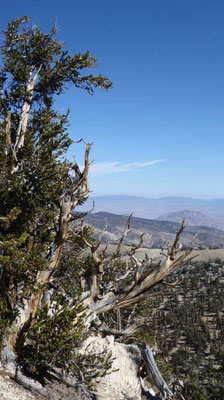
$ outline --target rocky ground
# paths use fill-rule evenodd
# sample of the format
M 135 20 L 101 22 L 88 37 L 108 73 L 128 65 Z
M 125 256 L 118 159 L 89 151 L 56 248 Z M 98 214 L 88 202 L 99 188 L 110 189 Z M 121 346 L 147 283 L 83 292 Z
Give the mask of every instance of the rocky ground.
M 1 369 L 0 372 L 0 399 L 3 400 L 35 400 L 35 396 L 15 382 L 16 381 L 13 381 L 9 373 L 8 374 L 5 370 Z
M 90 400 L 94 398 L 87 395 L 88 394 L 83 393 L 82 389 L 75 391 L 74 389 L 70 388 L 63 384 L 53 383 L 47 385 L 47 391 L 46 395 L 32 393 L 28 390 L 14 381 L 8 372 L 7 373 L 4 369 L 0 369 L 0 400 Z M 146 395 L 142 395 L 141 398 L 143 400 L 151 399 L 156 400 L 160 400 L 160 397 L 154 396 L 151 397 L 149 393 Z M 107 393 L 107 397 L 101 397 L 106 400 L 114 400 L 114 397 L 108 397 L 111 395 Z
M 46 395 L 36 394 L 38 393 L 33 393 L 17 383 L 12 379 L 11 374 L 3 369 L 0 369 L 0 400 L 89 400 L 92 398 L 84 393 L 81 388 L 77 390 L 70 388 L 63 384 L 53 383 L 49 383 L 46 387 Z

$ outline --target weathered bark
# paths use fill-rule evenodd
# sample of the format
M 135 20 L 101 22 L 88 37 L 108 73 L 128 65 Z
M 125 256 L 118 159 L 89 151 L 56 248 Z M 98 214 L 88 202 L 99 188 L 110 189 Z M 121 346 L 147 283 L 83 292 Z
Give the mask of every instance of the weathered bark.
M 75 170 L 76 174 L 72 184 L 69 184 L 60 200 L 60 209 L 58 221 L 58 225 L 55 240 L 49 252 L 46 256 L 46 268 L 42 271 L 38 271 L 34 285 L 34 290 L 30 294 L 25 297 L 20 298 L 20 302 L 15 305 L 14 310 L 16 312 L 17 316 L 11 325 L 9 334 L 4 338 L 4 346 L 1 352 L 1 359 L 10 369 L 15 371 L 16 365 L 16 357 L 20 352 L 25 340 L 27 332 L 35 317 L 37 310 L 40 305 L 46 286 L 49 281 L 52 274 L 56 269 L 60 260 L 64 244 L 66 240 L 68 230 L 68 226 L 71 218 L 71 212 L 75 207 L 88 193 L 88 185 L 87 180 L 89 165 L 89 154 L 91 147 L 90 143 L 86 145 L 85 160 L 85 167 L 83 172 L 81 173 L 77 165 L 72 166 Z
M 1 359 L 4 364 L 7 364 L 8 368 L 15 371 L 16 367 L 16 361 L 17 355 L 20 351 L 25 339 L 27 331 L 31 324 L 35 316 L 37 309 L 40 304 L 44 291 L 46 283 L 48 282 L 52 272 L 53 272 L 58 264 L 60 257 L 61 248 L 59 246 L 55 251 L 50 260 L 47 269 L 38 273 L 35 284 L 35 288 L 40 287 L 40 289 L 31 293 L 29 297 L 23 297 L 20 302 L 21 305 L 15 304 L 14 311 L 16 312 L 17 316 L 10 326 L 10 331 L 8 335 L 3 339 L 3 348 L 1 352 Z
M 24 146 L 25 135 L 27 128 L 31 109 L 33 98 L 35 84 L 38 78 L 40 72 L 42 68 L 42 63 L 39 67 L 34 65 L 30 67 L 29 75 L 25 87 L 25 92 L 24 101 L 22 106 L 17 129 L 16 130 L 15 140 L 13 144 L 11 134 L 11 113 L 9 109 L 6 119 L 6 147 L 5 151 L 7 155 L 10 149 L 12 150 L 14 157 L 15 161 L 15 165 L 12 170 L 13 174 L 17 171 L 19 167 L 17 158 L 17 154 L 19 150 Z
M 155 267 L 155 270 L 150 273 L 141 281 L 141 275 L 138 281 L 133 283 L 132 286 L 128 292 L 123 294 L 115 294 L 112 292 L 107 293 L 102 300 L 100 300 L 92 305 L 91 310 L 97 314 L 101 314 L 114 309 L 115 310 L 119 308 L 125 308 L 143 301 L 151 297 L 150 289 L 154 287 L 158 283 L 162 281 L 179 267 L 180 267 L 185 259 L 189 253 L 186 255 L 182 256 L 174 262 L 171 261 L 169 257 L 161 267 L 159 266 Z M 122 292 L 126 292 L 128 288 L 124 288 Z
M 132 335 L 140 326 L 140 324 L 134 324 L 123 330 L 119 329 L 114 329 L 109 327 L 105 324 L 99 324 L 99 326 L 97 326 L 99 332 L 105 335 L 112 335 L 120 337 L 124 336 L 126 337 Z
M 41 65 L 37 67 L 33 65 L 30 69 L 29 76 L 26 85 L 26 93 L 24 102 L 22 106 L 19 122 L 18 127 L 16 133 L 16 138 L 13 150 L 14 150 L 14 154 L 16 155 L 19 149 L 24 146 L 25 135 L 27 128 L 29 117 L 30 112 L 33 98 L 33 94 L 36 81 L 38 77 L 42 67 L 42 65 Z
M 147 372 L 150 377 L 155 385 L 159 390 L 162 393 L 163 399 L 172 398 L 174 397 L 172 391 L 169 389 L 158 368 L 152 351 L 148 345 L 144 343 L 143 343 L 138 347 L 140 347 L 143 359 L 145 363 Z
M 185 226 L 185 221 L 184 219 L 179 230 L 176 234 L 176 238 L 170 250 L 168 247 L 167 253 L 162 253 L 165 258 L 165 260 L 153 265 L 152 261 L 144 262 L 144 267 L 145 273 L 143 273 L 142 263 L 137 261 L 133 254 L 139 245 L 133 248 L 129 253 L 132 265 L 135 270 L 134 280 L 128 285 L 118 289 L 117 290 L 115 285 L 110 291 L 104 293 L 103 298 L 95 297 L 92 296 L 91 310 L 95 316 L 112 310 L 117 310 L 121 308 L 125 308 L 143 301 L 151 297 L 152 295 L 150 291 L 155 285 L 161 282 L 183 265 L 186 259 L 190 260 L 189 256 L 192 250 L 196 237 L 195 236 L 189 249 L 178 256 L 177 255 L 180 251 L 176 248 L 178 243 L 179 238 Z M 129 229 L 129 224 L 130 220 L 128 220 L 127 228 L 119 243 L 115 252 L 115 253 L 107 257 L 105 249 L 98 254 L 99 241 L 96 246 L 88 244 L 93 254 L 93 259 L 96 259 L 98 263 L 98 273 L 94 270 L 93 278 L 98 284 L 97 289 L 99 294 L 99 276 L 101 282 L 105 264 L 110 262 L 118 256 L 121 247 Z M 139 243 L 142 244 L 142 236 Z
M 83 221 L 81 227 L 81 231 L 80 236 L 85 244 L 91 251 L 93 262 L 92 282 L 90 290 L 91 296 L 94 302 L 97 302 L 100 291 L 100 284 L 103 279 L 104 271 L 104 267 L 119 257 L 122 246 L 126 237 L 130 231 L 130 226 L 131 214 L 127 221 L 126 228 L 123 234 L 120 239 L 118 244 L 115 250 L 111 255 L 107 255 L 107 250 L 108 244 L 103 249 L 99 251 L 99 248 L 101 244 L 102 238 L 106 224 L 104 227 L 98 240 L 96 244 L 90 243 L 86 238 L 83 231 Z M 132 258 L 135 252 L 141 246 L 143 242 L 143 238 L 144 234 L 143 233 L 140 237 L 139 243 L 135 246 L 133 246 L 131 250 L 128 254 L 132 260 Z M 126 271 L 125 275 L 119 278 L 119 281 L 123 279 L 129 275 L 129 271 Z
M 41 383 L 33 379 L 29 378 L 26 376 L 21 372 L 20 368 L 18 368 L 16 369 L 15 378 L 14 376 L 15 381 L 27 389 L 32 391 L 33 392 L 39 393 L 44 395 L 46 394 L 46 390 L 41 384 Z
M 9 152 L 10 147 L 11 149 L 11 113 L 9 110 L 7 113 L 6 121 L 6 125 L 5 129 L 6 133 L 6 149 L 5 151 L 7 155 Z

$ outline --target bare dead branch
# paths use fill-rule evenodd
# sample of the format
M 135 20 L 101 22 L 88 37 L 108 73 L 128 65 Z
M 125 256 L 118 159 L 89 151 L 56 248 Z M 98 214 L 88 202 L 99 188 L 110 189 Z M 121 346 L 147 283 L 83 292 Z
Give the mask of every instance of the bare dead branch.
M 121 249 L 122 244 L 123 244 L 125 239 L 127 235 L 130 231 L 130 222 L 132 215 L 133 214 L 131 214 L 128 219 L 127 221 L 125 230 L 119 242 L 115 251 L 112 256 L 109 257 L 110 262 L 111 261 L 116 258 L 119 254 Z
M 35 83 L 42 68 L 42 63 L 37 69 L 35 73 L 35 69 L 36 67 L 35 65 L 31 66 L 29 76 L 26 83 L 26 88 L 27 96 L 25 99 L 21 109 L 21 113 L 19 119 L 18 127 L 16 132 L 16 136 L 14 148 L 14 154 L 16 155 L 19 149 L 24 146 L 25 135 L 28 123 L 31 108 Z M 13 169 L 16 171 L 17 169 L 18 168 Z
M 179 283 L 181 282 L 181 279 L 179 279 L 175 280 L 175 281 L 170 283 L 166 282 L 162 282 L 164 286 L 170 287 L 174 287 Z
M 83 219 L 88 215 L 93 212 L 93 211 L 95 207 L 95 203 L 93 200 L 93 205 L 91 209 L 85 212 L 81 212 L 73 213 L 70 219 L 70 222 L 77 221 L 79 219 Z
M 7 113 L 6 120 L 6 125 L 5 129 L 6 133 L 6 154 L 8 154 L 9 150 L 11 147 L 11 112 L 10 109 Z
M 190 248 L 184 252 L 178 257 L 176 257 L 177 253 L 176 248 L 181 234 L 185 225 L 185 221 L 183 221 L 181 227 L 177 233 L 172 247 L 169 254 L 167 254 L 164 263 L 161 259 L 154 267 L 151 260 L 149 264 L 151 270 L 147 272 L 147 264 L 145 264 L 146 272 L 142 274 L 138 274 L 143 263 L 138 261 L 134 255 L 131 256 L 132 269 L 136 269 L 134 280 L 126 286 L 114 292 L 108 293 L 108 296 L 99 301 L 93 308 L 93 313 L 98 314 L 108 311 L 131 306 L 148 299 L 153 295 L 150 291 L 155 285 L 162 282 L 163 283 L 165 278 L 170 275 L 176 270 L 182 266 L 187 259 L 189 263 L 196 256 L 189 257 L 196 239 L 196 237 L 193 238 Z M 109 259 L 113 258 L 113 256 Z
M 103 248 L 101 252 L 102 252 L 102 258 L 105 259 L 106 258 L 106 254 L 108 247 L 108 242 L 104 248 Z
M 118 308 L 117 311 L 117 329 L 120 331 L 122 331 L 121 319 L 121 315 L 120 308 Z
M 147 371 L 149 375 L 153 380 L 155 385 L 159 389 L 162 394 L 164 399 L 174 398 L 173 394 L 167 385 L 160 372 L 156 364 L 153 353 L 149 346 L 145 343 L 141 343 L 143 344 L 139 345 L 146 367 Z
M 131 250 L 128 253 L 127 251 L 127 255 L 131 257 L 132 256 L 136 253 L 136 250 L 140 248 L 143 243 L 144 237 L 145 233 L 142 233 L 140 236 L 140 237 L 139 241 L 137 245 L 132 246 Z
M 166 257 L 168 253 L 169 255 L 170 251 L 170 244 L 168 240 L 165 240 L 165 241 L 161 247 L 161 250 L 160 254 Z
M 134 305 L 134 306 L 128 317 L 127 324 L 128 326 L 136 310 L 136 305 Z
M 134 255 L 130 255 L 130 262 L 133 269 L 136 268 L 137 264 L 138 266 L 138 261 Z
M 126 279 L 132 272 L 133 271 L 129 268 L 127 268 L 124 274 L 121 276 L 117 278 L 115 278 L 115 282 L 119 282 Z
M 126 337 L 131 335 L 142 325 L 138 324 L 134 324 L 130 326 L 124 330 L 115 329 L 111 328 L 104 324 L 103 324 L 97 329 L 102 333 L 108 335 L 120 336 L 124 336 Z
M 83 182 L 84 181 L 86 181 L 88 175 L 90 163 L 89 162 L 89 155 L 92 145 L 92 143 L 88 143 L 86 144 L 85 155 L 85 164 L 84 169 L 82 173 L 80 172 L 79 167 L 77 163 L 74 164 L 73 169 L 75 170 L 78 180 L 77 184 L 73 185 L 75 186 L 70 189 L 72 189 L 72 193 L 76 192 Z
M 114 309 L 117 309 L 117 307 L 121 308 L 125 308 L 142 302 L 146 300 L 152 299 L 151 298 L 155 295 L 151 292 L 146 292 L 144 293 L 138 295 L 138 296 L 128 299 L 125 298 L 125 297 L 119 301 L 118 301 L 117 305 L 115 305 Z
M 177 246 L 180 236 L 183 231 L 185 227 L 185 219 L 183 219 L 181 225 L 181 226 L 179 230 L 176 234 L 176 236 L 173 244 L 171 248 L 171 250 L 169 254 L 171 260 L 173 261 L 175 258 L 177 250 Z
M 88 241 L 84 234 L 84 221 L 82 218 L 80 226 L 80 236 L 83 241 L 86 245 L 86 246 L 92 250 L 93 246 L 93 244 Z

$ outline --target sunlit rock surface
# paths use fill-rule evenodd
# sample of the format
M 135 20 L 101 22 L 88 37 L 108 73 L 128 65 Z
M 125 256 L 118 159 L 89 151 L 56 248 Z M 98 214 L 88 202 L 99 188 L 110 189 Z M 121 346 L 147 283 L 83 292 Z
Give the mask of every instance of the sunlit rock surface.
M 83 352 L 101 354 L 111 352 L 113 361 L 111 373 L 101 378 L 96 381 L 97 396 L 97 400 L 113 399 L 114 400 L 141 400 L 142 391 L 141 382 L 138 372 L 141 361 L 141 356 L 140 351 L 136 345 L 125 345 L 120 343 L 114 342 L 114 336 L 107 336 L 106 338 L 96 337 L 90 337 L 86 340 L 83 348 Z

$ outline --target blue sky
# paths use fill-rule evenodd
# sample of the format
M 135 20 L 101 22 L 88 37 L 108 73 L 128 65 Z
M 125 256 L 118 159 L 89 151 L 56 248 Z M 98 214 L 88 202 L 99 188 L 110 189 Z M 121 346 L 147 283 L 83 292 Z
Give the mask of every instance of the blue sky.
M 58 38 L 67 42 L 67 47 L 71 53 L 89 50 L 98 60 L 98 71 L 109 77 L 115 86 L 110 92 L 97 91 L 92 97 L 78 89 L 71 88 L 56 102 L 60 111 L 70 108 L 70 132 L 72 139 L 77 140 L 81 137 L 94 143 L 92 154 L 94 161 L 90 178 L 91 189 L 95 195 L 108 194 L 127 194 L 150 197 L 176 195 L 205 198 L 224 197 L 224 4 L 223 0 L 58 0 L 33 1 L 1 0 L 0 31 L 4 29 L 7 22 L 17 16 L 28 15 L 46 32 L 55 22 L 60 26 Z M 73 145 L 69 154 L 75 153 L 81 164 L 83 147 L 79 145 Z

